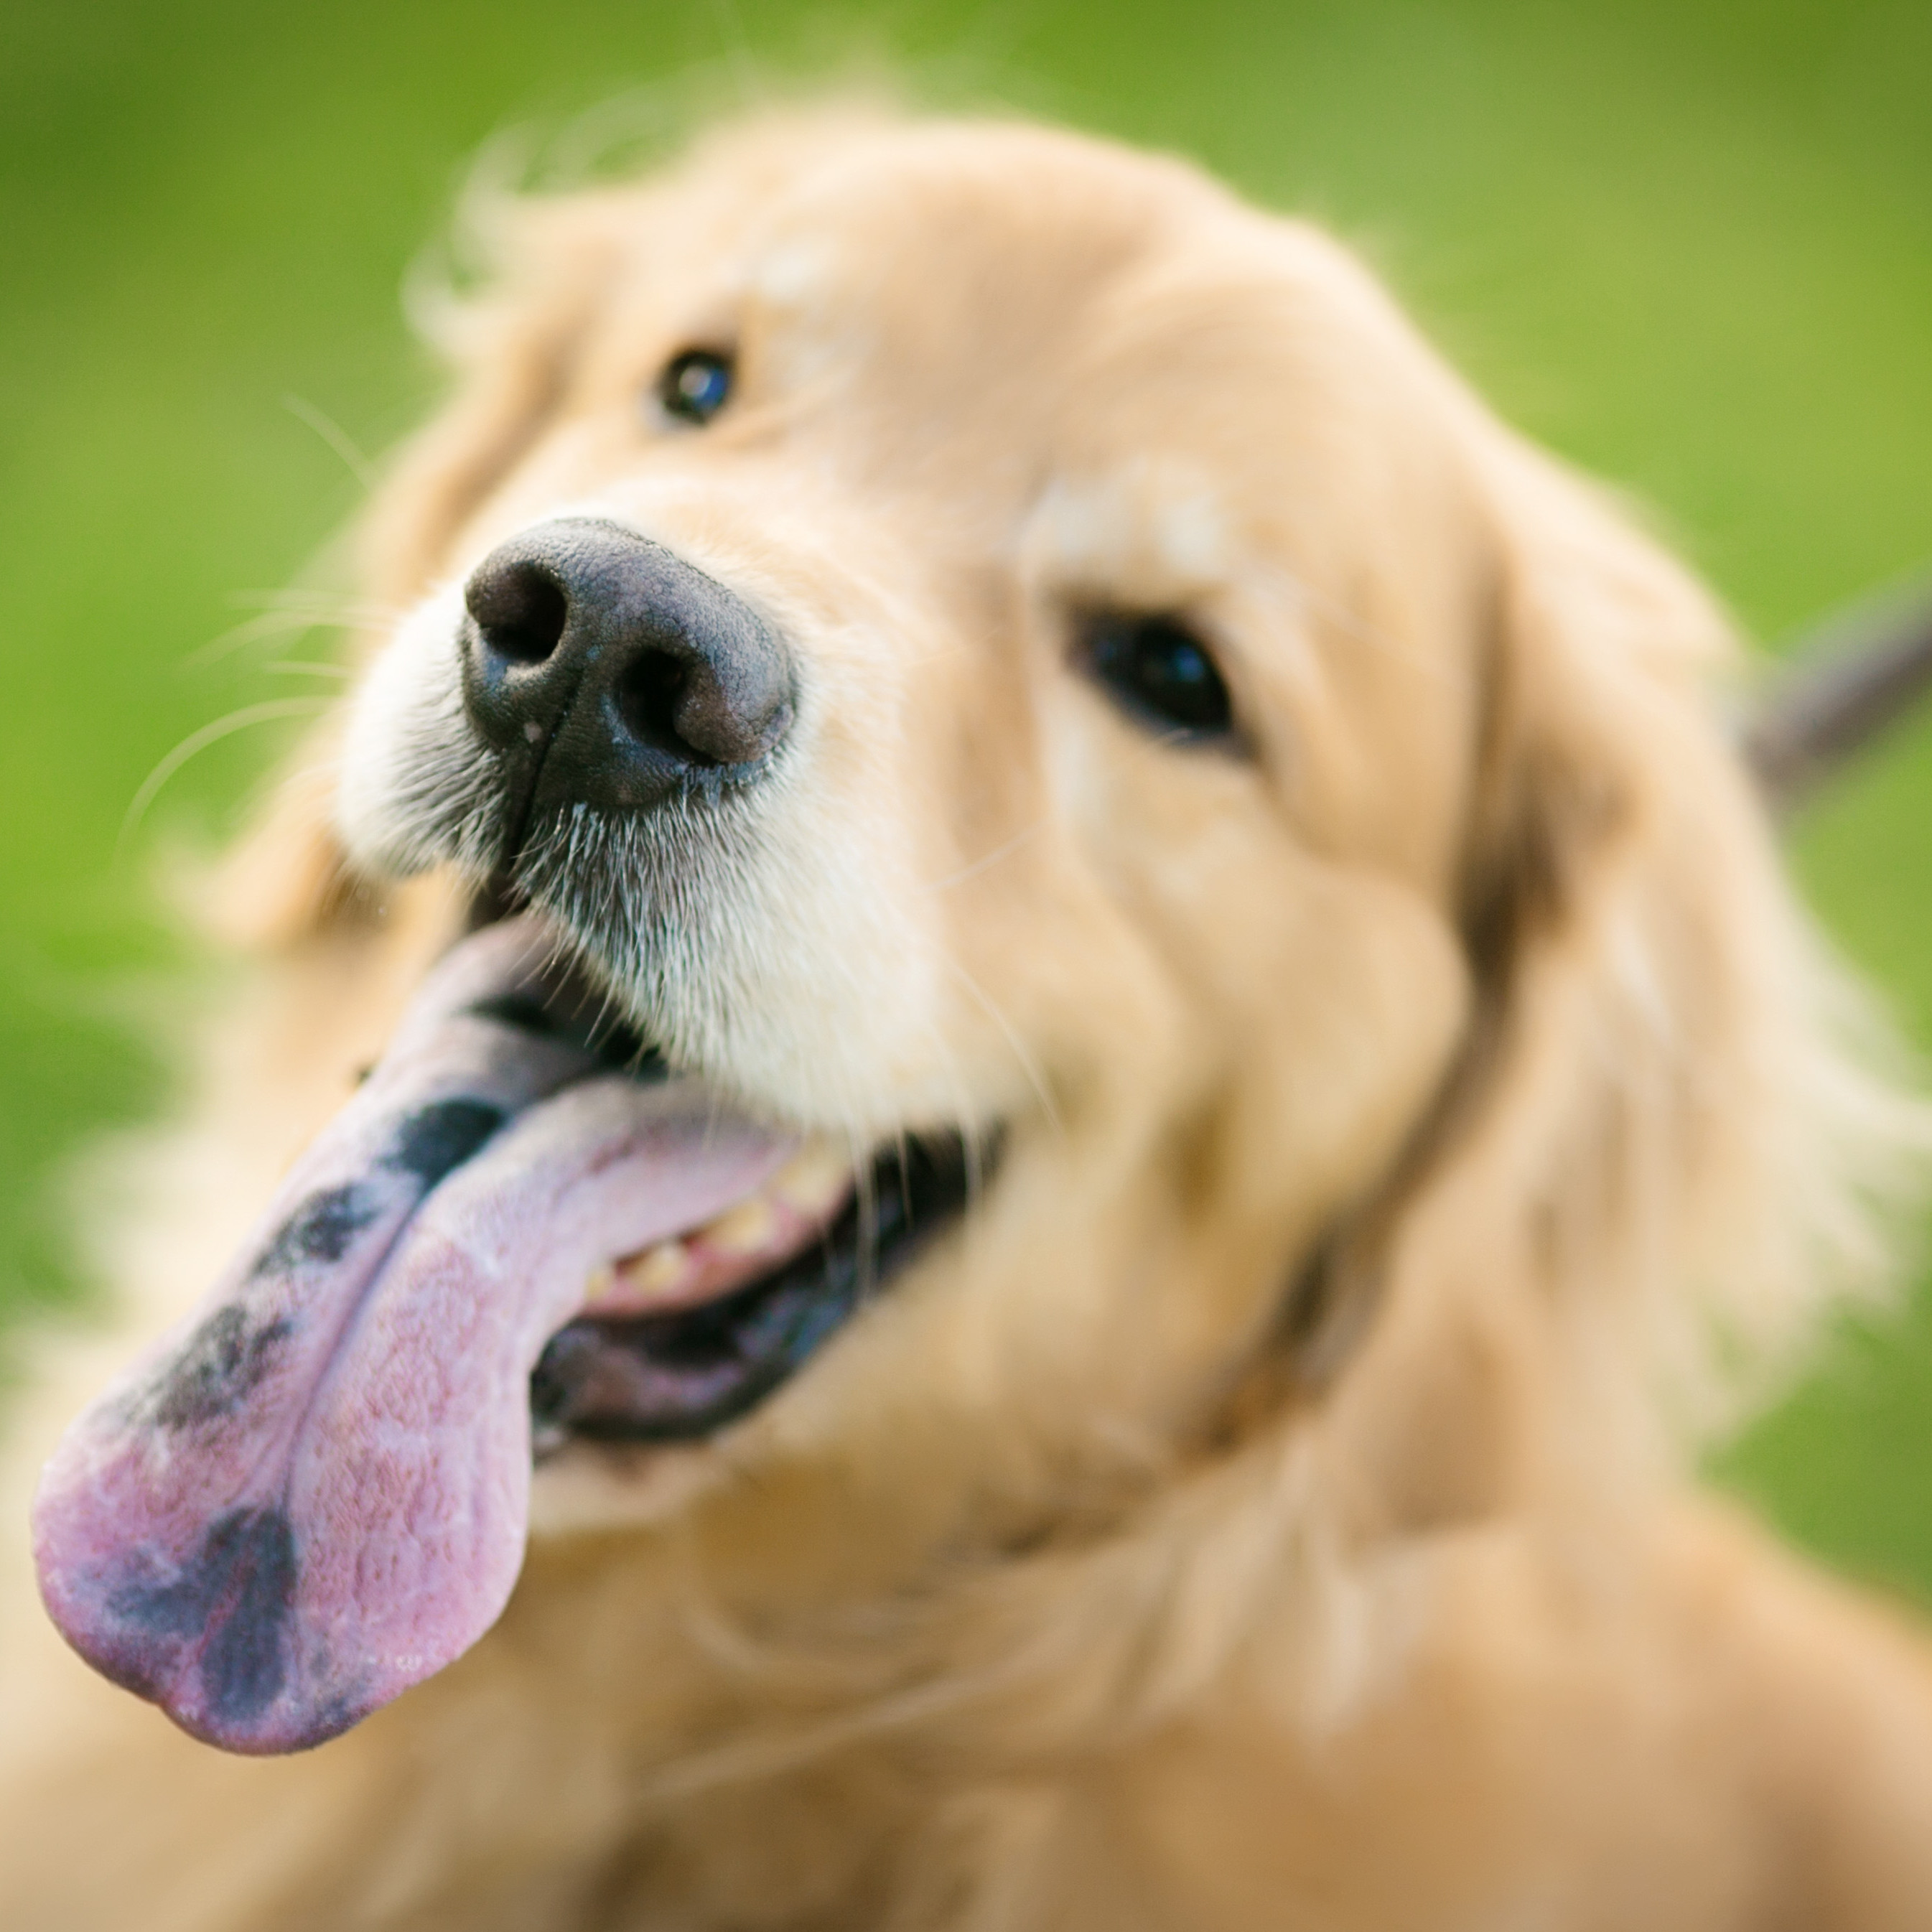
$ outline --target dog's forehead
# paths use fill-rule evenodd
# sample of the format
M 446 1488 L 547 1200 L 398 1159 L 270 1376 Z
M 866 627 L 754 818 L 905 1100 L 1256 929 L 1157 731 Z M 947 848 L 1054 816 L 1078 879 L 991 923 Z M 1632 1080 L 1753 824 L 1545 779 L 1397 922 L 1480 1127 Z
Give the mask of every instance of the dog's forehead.
M 631 341 L 669 328 L 698 338 L 751 338 L 778 382 L 802 385 L 861 373 L 875 391 L 896 376 L 909 385 L 1036 380 L 1108 358 L 1220 370 L 1232 382 L 1252 353 L 1273 361 L 1293 348 L 1285 332 L 1262 328 L 1204 343 L 1198 329 L 1205 315 L 1228 320 L 1298 290 L 1303 304 L 1324 302 L 1333 266 L 1288 225 L 1250 208 L 1192 166 L 1083 137 L 1032 128 L 938 124 L 872 132 L 815 154 L 791 176 L 734 178 L 728 158 L 669 184 L 667 200 L 699 217 L 679 221 L 674 249 L 653 222 L 640 221 L 631 238 L 624 292 L 612 305 L 613 332 Z
M 1212 595 L 1234 580 L 1285 568 L 1342 590 L 1360 574 L 1360 552 L 1441 488 L 1449 472 L 1442 373 L 1371 275 L 1321 231 L 1252 207 L 1189 164 L 1036 128 L 944 124 L 870 130 L 810 149 L 790 170 L 706 154 L 628 202 L 620 270 L 593 315 L 566 432 L 606 427 L 584 460 L 596 476 L 707 478 L 707 487 L 781 491 L 802 463 L 817 480 L 810 503 L 896 526 L 888 550 L 909 531 L 930 568 L 1018 563 L 1046 586 L 1156 603 Z M 635 442 L 638 404 L 671 356 L 693 345 L 738 356 L 737 404 L 699 440 L 680 430 Z
M 983 302 L 1011 295 L 1042 277 L 1077 296 L 1187 231 L 1233 215 L 1240 206 L 1216 184 L 1188 166 L 1080 137 L 1036 129 L 940 126 L 902 129 L 826 156 L 770 197 L 748 232 L 751 279 L 778 302 L 881 286 L 916 262 L 952 290 L 976 286 Z

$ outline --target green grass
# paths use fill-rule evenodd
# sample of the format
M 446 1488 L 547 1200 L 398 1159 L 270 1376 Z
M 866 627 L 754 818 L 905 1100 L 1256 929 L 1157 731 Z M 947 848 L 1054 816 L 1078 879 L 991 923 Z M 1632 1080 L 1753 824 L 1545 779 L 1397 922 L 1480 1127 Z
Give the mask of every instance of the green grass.
M 698 68 L 727 98 L 748 65 L 784 72 L 874 52 L 946 100 L 1000 100 L 1196 155 L 1261 197 L 1322 214 L 1364 247 L 1456 358 L 1513 419 L 1644 499 L 1757 634 L 1773 639 L 1932 554 L 1932 13 L 1918 0 L 1403 5 L 1380 0 L 992 0 L 844 9 L 704 0 L 680 10 L 587 0 L 491 8 L 447 0 L 286 10 L 223 0 L 145 6 L 16 0 L 0 32 L 0 664 L 10 730 L 0 788 L 0 1308 L 20 1311 L 76 1292 L 48 1176 L 88 1134 L 155 1107 L 162 1075 L 123 1020 L 130 985 L 178 956 L 141 887 L 159 840 L 211 840 L 229 826 L 279 741 L 273 726 L 224 739 L 179 771 L 118 863 L 122 818 L 148 772 L 188 734 L 230 710 L 308 688 L 246 650 L 205 656 L 259 592 L 287 582 L 355 506 L 355 477 L 284 399 L 294 395 L 380 450 L 424 410 L 436 383 L 403 331 L 395 294 L 404 264 L 437 230 L 466 159 L 486 137 Z M 1721 1470 L 1814 1548 L 1932 1598 L 1932 1295 L 1892 1328 L 1844 1338 L 1814 1381 L 1726 1456 Z M 1932 1042 L 1932 725 L 1909 733 L 1808 819 L 1796 841 L 1800 875 L 1844 946 L 1877 976 L 1920 1041 Z

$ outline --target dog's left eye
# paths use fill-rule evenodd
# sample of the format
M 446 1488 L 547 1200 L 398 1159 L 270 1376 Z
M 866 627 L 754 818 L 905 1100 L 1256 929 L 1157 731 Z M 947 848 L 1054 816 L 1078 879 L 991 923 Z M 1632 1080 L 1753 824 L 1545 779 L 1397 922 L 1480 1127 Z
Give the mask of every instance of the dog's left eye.
M 1208 646 L 1177 619 L 1168 616 L 1102 612 L 1088 618 L 1082 627 L 1079 652 L 1088 670 L 1126 709 L 1143 721 L 1188 740 L 1225 739 L 1234 729 L 1230 696 Z
M 666 365 L 657 380 L 655 392 L 658 403 L 667 414 L 699 426 L 709 423 L 729 399 L 734 377 L 730 358 L 713 351 L 693 349 L 677 355 Z

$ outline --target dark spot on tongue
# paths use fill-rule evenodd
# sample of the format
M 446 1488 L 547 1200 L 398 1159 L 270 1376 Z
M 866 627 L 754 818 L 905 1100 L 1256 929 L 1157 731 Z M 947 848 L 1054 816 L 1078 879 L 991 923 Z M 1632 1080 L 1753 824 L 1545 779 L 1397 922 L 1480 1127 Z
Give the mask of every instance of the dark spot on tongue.
M 356 1235 L 370 1224 L 380 1211 L 379 1204 L 358 1184 L 346 1184 L 317 1192 L 302 1202 L 274 1238 L 252 1270 L 256 1276 L 288 1272 L 305 1262 L 339 1262 Z
M 434 1187 L 456 1168 L 470 1159 L 502 1126 L 507 1116 L 503 1108 L 478 1100 L 459 1098 L 430 1104 L 404 1116 L 398 1126 L 395 1144 L 381 1163 L 388 1169 L 413 1174 L 428 1188 Z
M 287 1677 L 287 1639 L 293 1611 L 298 1567 L 294 1534 L 288 1518 L 279 1508 L 232 1510 L 212 1524 L 199 1552 L 174 1582 L 164 1586 L 129 1583 L 116 1592 L 110 1607 L 122 1621 L 157 1638 L 207 1636 L 198 1662 L 205 1707 L 210 1716 L 225 1723 L 245 1723 L 260 1715 L 280 1694 Z M 137 1665 L 128 1676 L 144 1676 Z
M 280 1317 L 254 1327 L 244 1306 L 233 1303 L 217 1310 L 196 1328 L 177 1357 L 156 1381 L 147 1409 L 154 1423 L 173 1430 L 188 1429 L 233 1414 L 267 1373 L 279 1345 L 292 1332 L 292 1323 Z
M 661 1054 L 632 1028 L 609 1014 L 606 1003 L 578 988 L 539 994 L 518 992 L 488 997 L 474 1004 L 466 1010 L 471 1016 L 536 1037 L 572 1044 L 595 1056 L 602 1064 L 652 1083 L 668 1078 L 670 1069 Z
M 489 997 L 476 1002 L 466 1010 L 473 1016 L 541 1037 L 555 1037 L 563 1031 L 562 1023 L 552 1015 L 546 1000 L 535 994 L 518 992 Z

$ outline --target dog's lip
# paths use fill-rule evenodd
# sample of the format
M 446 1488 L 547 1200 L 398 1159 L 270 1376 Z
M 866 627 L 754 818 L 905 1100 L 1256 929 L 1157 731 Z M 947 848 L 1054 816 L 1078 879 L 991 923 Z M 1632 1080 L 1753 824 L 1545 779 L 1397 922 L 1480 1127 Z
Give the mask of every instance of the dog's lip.
M 772 1396 L 875 1294 L 962 1218 L 999 1158 L 1004 1136 L 896 1136 L 874 1157 L 862 1185 L 846 1192 L 842 1212 L 784 1258 L 722 1292 L 679 1307 L 621 1315 L 589 1306 L 551 1336 L 530 1378 L 533 1450 L 542 1462 L 575 1438 L 606 1444 L 704 1442 Z
M 850 1160 L 828 1136 L 812 1137 L 764 1185 L 701 1225 L 605 1264 L 591 1279 L 580 1314 L 612 1318 L 679 1312 L 720 1298 L 788 1261 L 820 1237 L 854 1190 Z

